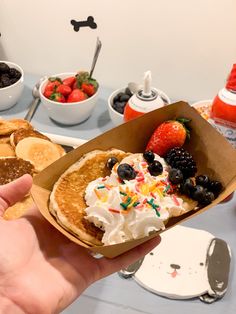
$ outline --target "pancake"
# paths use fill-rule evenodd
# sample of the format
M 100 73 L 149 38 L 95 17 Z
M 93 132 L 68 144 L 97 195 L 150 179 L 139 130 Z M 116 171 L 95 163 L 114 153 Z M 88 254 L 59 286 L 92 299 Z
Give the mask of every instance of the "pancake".
M 51 141 L 48 137 L 33 129 L 29 129 L 21 128 L 12 133 L 10 137 L 10 141 L 12 146 L 15 147 L 19 142 L 25 138 L 30 137 L 34 137 L 41 138 L 46 140 Z
M 4 157 L 15 156 L 15 154 L 14 150 L 10 144 L 6 143 L 0 143 L 0 157 Z
M 17 144 L 17 145 L 15 149 L 16 156 L 29 161 L 34 165 L 36 171 L 39 172 L 61 157 L 63 154 L 64 156 L 64 151 L 61 147 L 61 146 L 44 139 L 35 137 L 27 137 L 23 139 Z
M 12 119 L 10 120 L 0 120 L 0 135 L 9 135 L 13 132 L 19 129 L 20 128 L 28 129 L 32 129 L 32 128 L 31 124 L 27 121 L 22 119 Z
M 102 245 L 101 241 L 103 234 L 101 230 L 84 218 L 86 214 L 85 213 L 86 204 L 84 198 L 85 191 L 88 183 L 100 177 L 110 175 L 110 171 L 106 166 L 107 159 L 114 156 L 120 161 L 129 154 L 116 149 L 112 149 L 107 151 L 99 151 L 99 150 L 90 152 L 85 155 L 65 172 L 54 185 L 50 198 L 49 209 L 53 216 L 55 216 L 59 224 L 66 229 L 77 236 L 81 240 L 86 243 L 92 245 Z
M 19 202 L 18 202 L 12 206 L 9 207 L 4 213 L 3 218 L 7 220 L 11 220 L 19 218 L 23 215 L 25 214 L 25 213 L 34 203 L 31 197 L 28 195 L 29 196 L 25 196 L 24 199 Z
M 10 136 L 8 135 L 4 136 L 6 135 L 0 135 L 0 144 L 4 143 L 8 143 L 9 145 L 10 141 Z
M 6 184 L 18 178 L 27 173 L 33 176 L 34 172 L 34 166 L 28 161 L 15 157 L 1 157 L 0 160 L 0 185 Z

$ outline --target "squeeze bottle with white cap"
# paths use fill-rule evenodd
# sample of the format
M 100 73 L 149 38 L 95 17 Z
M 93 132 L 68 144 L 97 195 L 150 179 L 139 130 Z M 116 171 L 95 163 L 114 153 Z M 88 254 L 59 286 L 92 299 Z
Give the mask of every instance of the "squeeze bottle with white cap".
M 156 109 L 162 107 L 168 103 L 160 96 L 156 88 L 151 87 L 151 73 L 152 72 L 148 71 L 144 73 L 144 81 L 143 88 L 142 88 L 135 93 L 128 101 L 125 107 L 124 114 L 124 121 L 126 122 L 133 119 L 138 117 L 146 113 Z

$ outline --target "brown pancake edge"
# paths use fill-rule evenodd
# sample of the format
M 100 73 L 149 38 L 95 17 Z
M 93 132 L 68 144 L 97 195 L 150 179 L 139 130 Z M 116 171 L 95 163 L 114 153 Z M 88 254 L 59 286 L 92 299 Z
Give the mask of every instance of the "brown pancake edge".
M 41 133 L 33 129 L 29 129 L 21 128 L 13 132 L 10 137 L 11 145 L 14 147 L 22 140 L 25 138 L 30 137 L 34 137 L 41 138 L 46 140 L 51 141 L 48 137 Z
M 95 245 L 102 245 L 101 240 L 104 232 L 91 223 L 85 218 L 86 215 L 85 211 L 86 205 L 84 198 L 85 191 L 88 184 L 99 177 L 104 177 L 110 174 L 110 170 L 106 166 L 107 159 L 114 156 L 120 161 L 130 154 L 117 149 L 110 149 L 112 150 L 104 151 L 98 150 L 87 153 L 78 161 L 66 170 L 54 185 L 52 192 L 50 196 L 49 207 L 50 212 L 56 219 L 61 226 L 73 234 L 74 234 L 81 240 L 87 244 L 94 246 Z
M 34 167 L 30 162 L 17 157 L 0 157 L 0 185 L 6 184 L 24 175 L 25 174 L 29 174 L 33 177 L 34 171 Z

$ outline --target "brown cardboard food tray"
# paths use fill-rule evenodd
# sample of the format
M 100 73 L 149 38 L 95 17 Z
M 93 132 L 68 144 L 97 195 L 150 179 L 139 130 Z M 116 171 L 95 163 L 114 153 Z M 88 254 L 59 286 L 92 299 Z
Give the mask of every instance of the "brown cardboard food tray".
M 148 140 L 157 126 L 162 122 L 171 119 L 182 117 L 191 119 L 190 125 L 191 129 L 191 139 L 186 143 L 185 148 L 192 153 L 197 163 L 198 173 L 202 173 L 210 175 L 210 177 L 221 181 L 224 187 L 224 191 L 219 196 L 213 203 L 206 207 L 196 211 L 192 211 L 182 216 L 175 218 L 171 218 L 166 226 L 166 230 L 171 227 L 195 216 L 201 213 L 220 202 L 236 189 L 236 152 L 226 139 L 198 114 L 196 110 L 184 102 L 179 102 L 156 110 L 146 114 L 136 119 L 110 130 L 77 148 L 61 158 L 44 170 L 34 178 L 34 182 L 31 193 L 34 200 L 43 216 L 58 230 L 71 240 L 79 245 L 89 248 L 93 252 L 99 253 L 107 257 L 112 258 L 125 252 L 155 236 L 157 234 L 115 245 L 91 247 L 81 241 L 75 236 L 64 229 L 60 226 L 49 212 L 48 207 L 49 196 L 54 184 L 64 171 L 86 153 L 93 150 L 98 149 L 106 150 L 114 147 L 129 152 L 144 152 Z

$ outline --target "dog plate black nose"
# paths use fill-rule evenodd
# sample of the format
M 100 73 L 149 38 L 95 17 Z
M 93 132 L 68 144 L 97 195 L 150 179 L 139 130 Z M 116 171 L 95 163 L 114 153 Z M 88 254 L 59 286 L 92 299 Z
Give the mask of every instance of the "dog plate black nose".
M 176 264 L 170 264 L 170 267 L 174 269 L 180 269 L 180 266 Z

